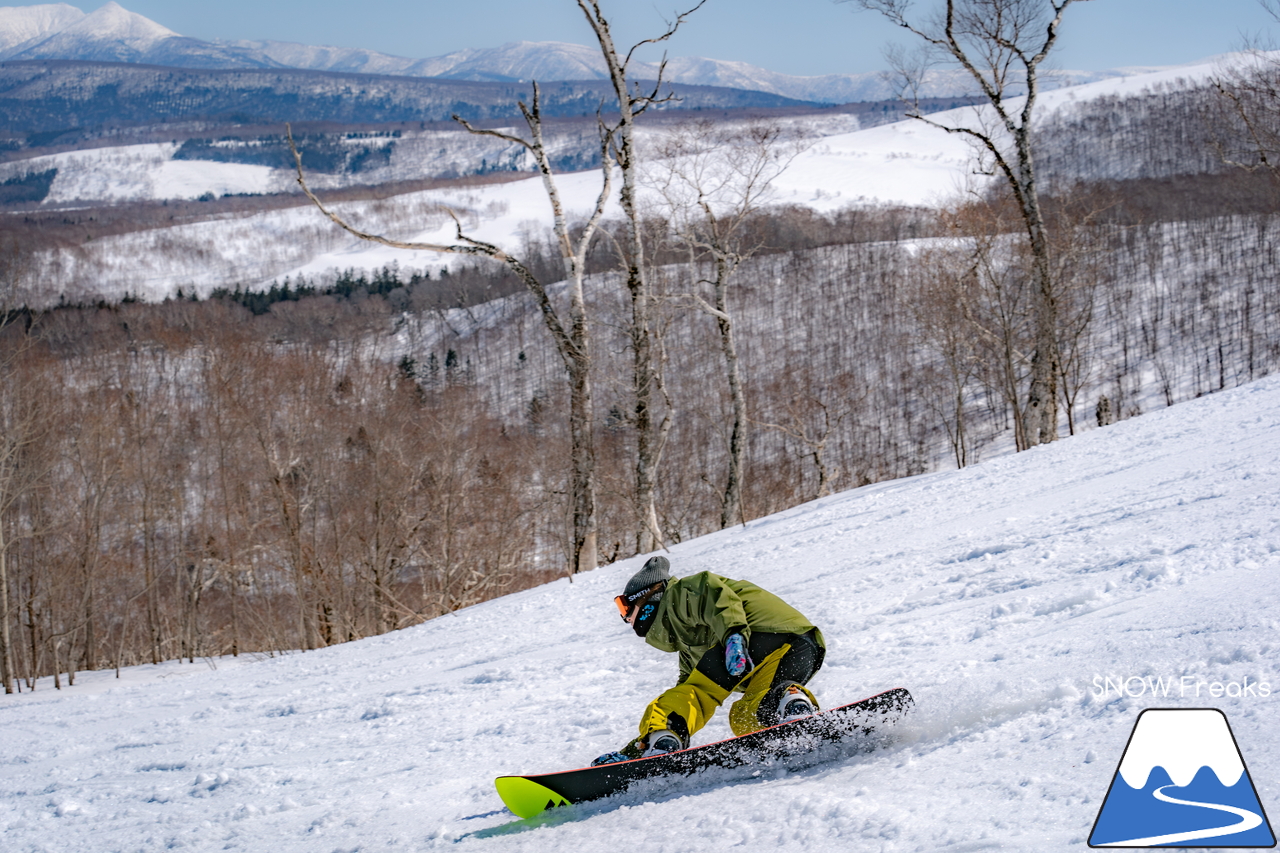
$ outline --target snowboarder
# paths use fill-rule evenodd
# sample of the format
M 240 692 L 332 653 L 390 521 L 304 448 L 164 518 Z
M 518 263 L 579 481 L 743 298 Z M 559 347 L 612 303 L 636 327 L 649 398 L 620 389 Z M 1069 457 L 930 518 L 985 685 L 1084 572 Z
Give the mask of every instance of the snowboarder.
M 704 726 L 717 708 L 733 693 L 744 694 L 730 707 L 729 720 L 734 735 L 741 735 L 814 713 L 818 708 L 817 700 L 805 685 L 822 665 L 826 645 L 818 628 L 780 598 L 747 581 L 729 579 L 709 572 L 672 579 L 667 558 L 655 555 L 630 580 L 615 603 L 624 620 L 651 645 L 663 651 L 679 653 L 679 680 L 646 707 L 639 726 L 639 736 L 620 750 L 596 758 L 594 766 L 686 749 L 690 736 Z

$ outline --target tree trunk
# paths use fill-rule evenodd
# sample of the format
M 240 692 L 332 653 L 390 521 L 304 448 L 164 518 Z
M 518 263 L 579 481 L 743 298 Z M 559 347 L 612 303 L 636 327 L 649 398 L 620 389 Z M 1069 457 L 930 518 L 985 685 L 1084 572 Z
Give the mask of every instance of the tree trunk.
M 630 335 L 633 354 L 633 391 L 635 398 L 632 423 L 636 433 L 635 489 L 636 553 L 653 551 L 659 544 L 655 532 L 658 528 L 656 509 L 656 484 L 661 448 L 653 415 L 655 372 L 653 360 L 649 291 L 643 275 L 633 262 L 628 272 L 628 289 L 631 299 L 632 314 Z M 637 242 L 634 251 L 641 251 Z
M 651 293 L 644 266 L 644 248 L 636 199 L 636 169 L 631 108 L 626 96 L 620 97 L 622 120 L 618 135 L 617 156 L 622 176 L 620 203 L 626 220 L 627 244 L 625 251 L 627 263 L 626 282 L 631 304 L 631 323 L 629 333 L 633 358 L 633 391 L 635 398 L 632 423 L 636 436 L 635 489 L 636 553 L 645 553 L 658 548 L 656 502 L 656 480 L 662 449 L 653 410 L 655 384 L 657 380 L 654 361 Z
M 653 406 L 657 373 L 654 360 L 650 286 L 647 276 L 640 212 L 637 206 L 638 180 L 638 153 L 635 142 L 635 116 L 653 102 L 655 95 L 634 94 L 627 76 L 627 62 L 618 53 L 608 25 L 596 2 L 579 0 L 579 5 L 595 33 L 609 73 L 619 111 L 617 130 L 613 135 L 615 159 L 623 178 L 618 199 L 624 215 L 626 238 L 622 251 L 626 268 L 626 282 L 632 309 L 630 336 L 633 358 L 633 392 L 635 396 L 632 424 L 636 434 L 635 491 L 634 497 L 636 546 L 638 554 L 651 551 L 660 545 L 656 509 L 656 483 L 663 447 L 662 438 L 670 424 L 655 424 Z
M 1033 317 L 1035 333 L 1035 342 L 1028 399 L 1029 428 L 1027 432 L 1030 443 L 1034 445 L 1055 442 L 1058 436 L 1058 392 L 1057 383 L 1060 371 L 1057 300 L 1048 237 L 1039 201 L 1030 142 L 1029 121 L 1017 136 L 1019 169 L 1022 179 L 1022 210 L 1032 255 L 1034 286 Z M 1035 76 L 1034 71 L 1029 74 L 1029 82 L 1034 96 Z
M 636 398 L 632 425 L 638 434 L 635 476 L 636 539 L 638 551 L 645 552 L 662 545 L 656 510 L 656 484 L 665 441 L 673 422 L 670 410 L 656 423 L 653 410 L 655 391 L 661 391 L 661 378 L 654 351 L 654 335 L 651 312 L 651 291 L 646 269 L 643 233 L 637 199 L 639 185 L 638 152 L 635 140 L 635 119 L 649 107 L 672 98 L 661 94 L 666 60 L 660 65 L 653 88 L 646 93 L 633 84 L 628 66 L 636 47 L 664 42 L 707 0 L 701 0 L 692 9 L 678 14 L 665 33 L 637 44 L 624 56 L 619 54 L 598 0 L 576 0 L 598 41 L 618 107 L 618 124 L 610 131 L 614 157 L 623 178 L 619 198 L 626 224 L 626 241 L 623 251 L 632 306 L 631 335 L 633 354 L 633 387 Z
M 15 693 L 15 683 L 12 647 L 7 553 L 8 543 L 4 529 L 4 519 L 0 517 L 0 679 L 3 683 L 5 694 Z
M 579 347 L 583 357 L 571 360 L 569 367 L 570 400 L 571 486 L 573 521 L 573 538 L 571 560 L 571 573 L 595 569 L 598 564 L 597 535 L 594 484 L 595 459 L 592 408 L 592 392 L 589 371 L 589 361 L 585 353 L 585 326 L 582 330 Z
M 726 485 L 722 498 L 721 529 L 726 528 L 736 523 L 745 523 L 742 501 L 742 484 L 747 432 L 746 396 L 742 383 L 733 325 L 727 302 L 728 283 L 733 270 L 727 259 L 720 254 L 716 259 L 715 299 L 716 318 L 720 336 L 721 349 L 725 360 L 726 379 L 731 401 L 732 417 L 729 444 L 729 458 Z

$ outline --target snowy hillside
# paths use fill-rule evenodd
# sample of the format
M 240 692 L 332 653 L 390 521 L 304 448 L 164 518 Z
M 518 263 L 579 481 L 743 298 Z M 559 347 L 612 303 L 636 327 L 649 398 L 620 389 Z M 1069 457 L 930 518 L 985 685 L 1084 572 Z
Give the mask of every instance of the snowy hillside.
M 1264 808 L 1280 813 L 1280 591 L 1280 379 L 1274 378 L 979 466 L 858 489 L 677 546 L 669 555 L 677 575 L 709 570 L 752 580 L 781 594 L 821 625 L 831 645 L 827 664 L 811 684 L 822 701 L 834 704 L 898 684 L 911 688 L 919 703 L 896 745 L 807 767 L 710 772 L 522 822 L 505 811 L 492 786 L 497 774 L 569 769 L 626 741 L 645 702 L 674 680 L 675 660 L 646 646 L 619 623 L 610 600 L 646 556 L 458 612 L 412 629 L 321 651 L 262 661 L 160 667 L 80 676 L 74 689 L 0 697 L 0 830 L 6 851 L 152 850 L 167 847 L 197 851 L 590 850 L 680 850 L 879 851 L 1082 850 L 1139 711 L 1147 707 L 1218 707 L 1226 713 Z M 704 743 L 729 733 L 723 713 L 695 738 Z
M 856 115 L 816 113 L 787 120 L 796 130 L 817 141 L 780 179 L 780 202 L 803 203 L 826 211 L 859 201 L 915 205 L 936 203 L 964 186 L 972 170 L 972 149 L 963 139 L 912 120 L 860 129 Z M 267 181 L 263 166 L 191 160 L 171 165 L 178 146 L 149 144 L 102 148 L 42 156 L 0 165 L 0 179 L 53 168 L 59 169 L 47 203 L 192 198 L 207 193 L 280 191 L 293 185 L 291 169 L 275 169 Z M 514 146 L 469 135 L 458 129 L 408 130 L 395 141 L 386 165 L 351 176 L 311 176 L 318 186 L 348 183 L 376 183 L 465 174 L 484 163 L 493 168 L 528 167 Z M 1220 67 L 1215 61 L 1060 88 L 1040 96 L 1041 119 L 1061 108 L 1108 96 L 1133 96 L 1157 86 L 1187 87 L 1204 81 Z M 593 128 L 550 128 L 552 155 L 568 159 L 578 150 L 588 156 L 596 145 Z M 970 123 L 982 110 L 968 107 L 931 114 L 930 119 L 944 123 Z M 496 188 L 489 192 L 500 194 L 517 190 Z M 181 180 L 168 180 L 169 174 L 181 175 Z M 583 197 L 584 207 L 594 199 Z
M 204 223 L 95 240 L 75 249 L 50 253 L 42 262 L 69 295 L 162 297 L 180 286 L 202 292 L 239 283 L 255 289 L 285 275 L 313 275 L 337 268 L 377 269 L 394 260 L 409 268 L 439 267 L 450 261 L 438 255 L 401 253 L 348 238 L 313 211 L 302 208 L 285 213 L 273 212 L 236 220 L 235 231 L 249 240 L 228 239 L 225 223 Z M 914 120 L 858 129 L 855 116 L 818 114 L 789 120 L 813 144 L 776 180 L 773 202 L 803 205 L 826 213 L 855 204 L 941 205 L 976 183 L 972 148 L 962 138 Z M 139 200 L 278 191 L 293 187 L 292 171 L 247 164 L 173 159 L 177 145 L 153 144 L 55 154 L 0 166 L 0 180 L 57 168 L 47 203 Z M 514 165 L 522 152 L 511 145 L 458 132 L 431 129 L 407 132 L 393 144 L 386 164 L 355 176 L 310 174 L 315 186 L 407 180 L 434 174 L 459 174 L 479 163 Z M 537 178 L 468 190 L 464 206 L 472 236 L 502 245 L 518 246 L 529 230 L 549 226 L 550 210 Z M 1042 95 L 1041 115 L 1107 95 L 1137 94 L 1156 85 L 1188 86 L 1206 78 L 1219 66 L 1207 63 L 1060 89 Z M 588 211 L 599 190 L 599 175 L 591 171 L 562 176 L 561 191 L 569 210 Z M 452 221 L 434 217 L 400 220 L 396 233 L 402 239 L 443 242 L 453 239 Z M 282 219 L 328 230 L 322 246 L 293 239 L 264 251 L 258 235 L 293 231 Z M 593 144 L 586 129 L 570 127 L 551 136 L 553 149 L 565 159 Z M 399 197 L 399 207 L 458 206 L 458 192 L 435 190 Z M 975 122 L 975 107 L 932 114 L 935 122 Z M 355 221 L 373 229 L 377 211 L 348 206 Z M 174 250 L 148 253 L 148 246 Z

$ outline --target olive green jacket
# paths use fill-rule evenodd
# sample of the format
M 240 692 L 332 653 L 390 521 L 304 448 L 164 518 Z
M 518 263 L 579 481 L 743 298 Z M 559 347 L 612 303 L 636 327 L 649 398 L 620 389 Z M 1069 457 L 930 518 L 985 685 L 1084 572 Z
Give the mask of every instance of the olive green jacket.
M 775 633 L 805 634 L 816 627 L 800 613 L 777 596 L 749 582 L 730 579 L 708 572 L 672 580 L 665 590 L 653 625 L 645 637 L 647 643 L 663 651 L 679 653 L 680 683 L 684 683 L 707 650 L 722 644 L 731 633 L 740 631 L 748 642 L 752 631 Z M 820 646 L 826 647 L 820 632 L 816 631 L 815 637 Z

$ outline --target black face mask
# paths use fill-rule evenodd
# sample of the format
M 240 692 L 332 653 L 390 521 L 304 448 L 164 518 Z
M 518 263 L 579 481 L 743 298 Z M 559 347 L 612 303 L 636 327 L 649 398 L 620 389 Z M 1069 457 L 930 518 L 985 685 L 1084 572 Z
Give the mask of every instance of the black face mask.
M 664 591 L 659 591 L 644 600 L 639 606 L 639 611 L 633 623 L 633 629 L 638 636 L 645 637 L 656 620 L 656 616 Z

